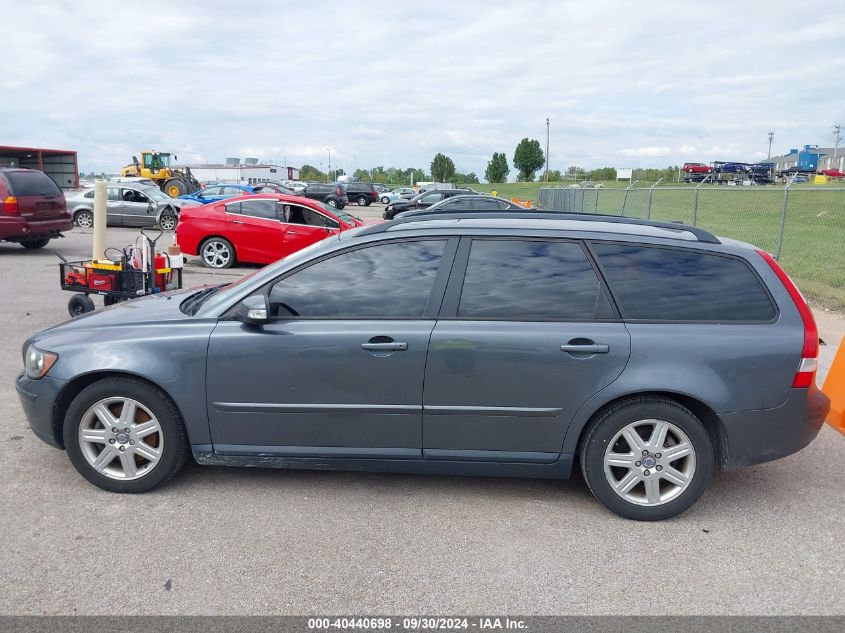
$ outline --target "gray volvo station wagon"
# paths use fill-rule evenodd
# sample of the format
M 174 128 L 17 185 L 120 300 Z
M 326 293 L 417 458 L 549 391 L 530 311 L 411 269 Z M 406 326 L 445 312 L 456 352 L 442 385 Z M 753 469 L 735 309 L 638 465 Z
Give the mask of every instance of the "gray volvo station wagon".
M 750 246 L 683 225 L 599 216 L 547 213 L 478 212 L 416 216 L 340 233 L 229 285 L 178 291 L 134 300 L 74 319 L 33 336 L 23 347 L 24 367 L 16 386 L 34 434 L 66 452 L 76 469 L 92 483 L 111 492 L 147 492 L 173 477 L 191 454 L 199 464 L 499 476 L 568 478 L 577 466 L 597 499 L 613 512 L 637 520 L 665 519 L 686 510 L 701 496 L 713 471 L 771 461 L 802 449 L 818 434 L 830 404 L 814 384 L 819 341 L 812 314 L 796 287 L 771 256 Z

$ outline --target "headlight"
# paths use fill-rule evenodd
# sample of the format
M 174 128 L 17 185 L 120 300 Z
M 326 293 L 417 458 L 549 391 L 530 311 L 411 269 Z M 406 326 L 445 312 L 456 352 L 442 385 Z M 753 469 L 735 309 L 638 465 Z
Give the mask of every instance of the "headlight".
M 31 344 L 26 351 L 24 360 L 25 368 L 25 372 L 28 378 L 33 379 L 40 379 L 46 374 L 56 361 L 59 356 L 55 353 L 43 351 Z

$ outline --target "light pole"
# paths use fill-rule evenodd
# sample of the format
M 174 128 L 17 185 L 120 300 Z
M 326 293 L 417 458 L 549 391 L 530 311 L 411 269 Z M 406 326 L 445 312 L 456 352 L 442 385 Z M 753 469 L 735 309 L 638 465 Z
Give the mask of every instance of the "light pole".
M 549 148 L 550 126 L 550 120 L 547 116 L 546 121 L 547 130 L 546 149 L 546 163 L 545 176 L 544 180 L 548 183 L 549 165 Z
M 331 148 L 327 146 L 328 155 L 327 176 L 327 182 L 331 182 L 331 176 L 330 178 L 331 170 Z
M 767 158 L 771 158 L 771 150 L 772 144 L 775 134 L 773 131 L 769 131 L 768 134 L 768 154 Z
M 835 169 L 839 169 L 834 166 L 836 162 L 838 152 L 838 148 L 840 140 L 842 127 L 839 123 L 834 125 L 835 144 L 832 163 L 831 167 Z

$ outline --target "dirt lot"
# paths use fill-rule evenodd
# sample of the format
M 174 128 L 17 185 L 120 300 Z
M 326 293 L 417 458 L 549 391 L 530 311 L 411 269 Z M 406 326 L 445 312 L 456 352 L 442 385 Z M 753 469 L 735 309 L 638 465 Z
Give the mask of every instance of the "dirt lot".
M 801 453 L 767 465 L 718 474 L 700 502 L 682 517 L 658 524 L 640 524 L 617 518 L 593 500 L 580 478 L 569 482 L 189 467 L 164 489 L 142 496 L 120 496 L 97 490 L 77 475 L 62 452 L 42 444 L 29 432 L 13 386 L 21 367 L 20 346 L 31 333 L 65 320 L 68 294 L 59 290 L 55 250 L 79 259 L 89 254 L 91 234 L 75 231 L 38 252 L 0 243 L 0 482 L 0 614 L 156 614 L 339 613 L 702 614 L 845 614 L 843 587 L 845 508 L 842 480 L 845 438 L 826 426 L 817 440 Z M 824 371 L 844 330 L 840 316 L 821 313 Z M 236 278 L 251 268 L 212 273 L 194 264 L 186 268 L 186 285 Z M 111 229 L 109 245 L 122 246 L 134 240 L 133 230 Z

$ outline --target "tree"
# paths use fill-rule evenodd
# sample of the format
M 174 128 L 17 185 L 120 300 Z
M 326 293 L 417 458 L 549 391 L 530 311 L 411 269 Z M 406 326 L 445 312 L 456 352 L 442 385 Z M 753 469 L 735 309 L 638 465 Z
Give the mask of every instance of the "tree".
M 474 172 L 470 172 L 466 174 L 456 172 L 453 178 L 454 184 L 480 184 L 477 176 Z
M 602 168 L 596 169 L 589 173 L 589 178 L 594 181 L 615 181 L 617 176 L 616 168 L 610 167 L 604 167 Z
M 346 174 L 345 170 L 341 168 L 337 168 L 339 169 L 333 170 L 334 178 L 336 179 Z
M 327 175 L 317 168 L 307 164 L 305 164 L 300 168 L 299 173 L 300 180 L 307 181 L 313 180 L 316 181 L 324 181 Z
M 559 170 L 550 170 L 547 172 L 542 172 L 539 176 L 539 181 L 556 182 L 563 182 L 563 176 Z
M 441 153 L 437 153 L 431 163 L 431 171 L 432 179 L 436 182 L 447 182 L 451 181 L 455 174 L 455 166 L 453 161 L 448 157 Z
M 485 179 L 490 183 L 505 183 L 510 170 L 504 152 L 500 153 L 494 152 L 491 159 L 488 163 L 485 173 Z
M 516 147 L 513 159 L 513 164 L 519 171 L 518 180 L 522 182 L 528 182 L 533 181 L 535 172 L 543 166 L 544 162 L 544 155 L 538 140 L 534 139 L 523 138 Z

